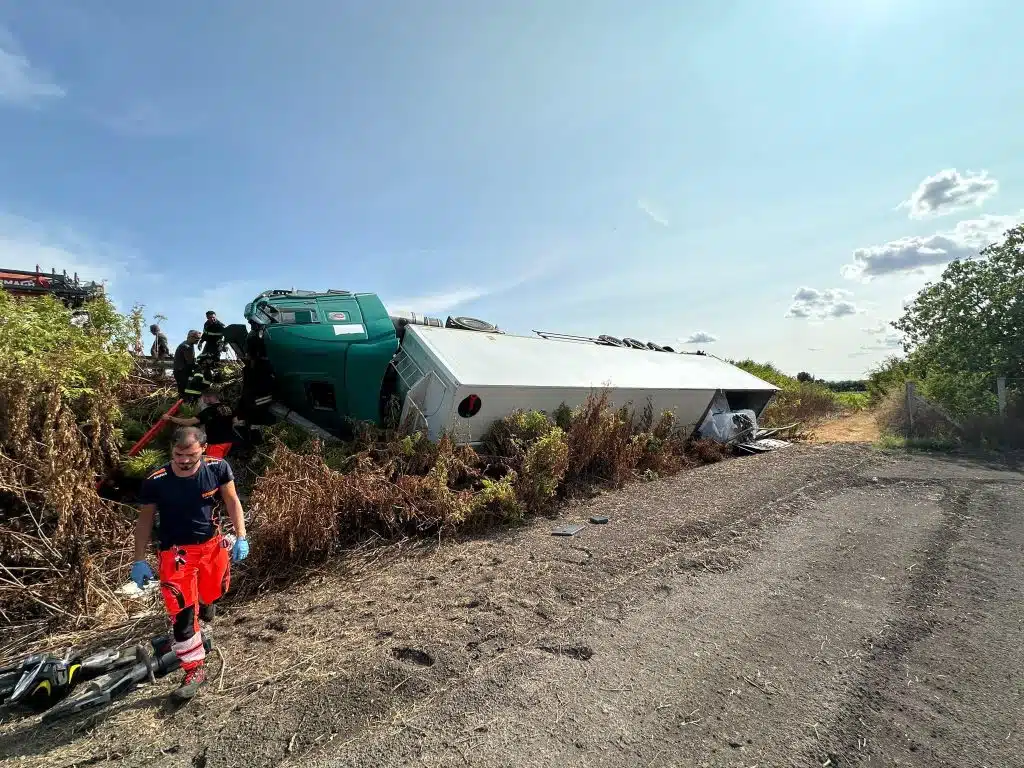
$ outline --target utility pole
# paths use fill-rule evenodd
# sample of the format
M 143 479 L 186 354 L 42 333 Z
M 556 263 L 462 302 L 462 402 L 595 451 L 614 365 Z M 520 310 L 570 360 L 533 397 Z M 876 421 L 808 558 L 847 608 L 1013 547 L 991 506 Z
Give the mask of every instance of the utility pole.
M 1001 418 L 1005 418 L 1007 410 L 1006 377 L 1004 376 L 997 377 L 997 392 L 999 413 Z

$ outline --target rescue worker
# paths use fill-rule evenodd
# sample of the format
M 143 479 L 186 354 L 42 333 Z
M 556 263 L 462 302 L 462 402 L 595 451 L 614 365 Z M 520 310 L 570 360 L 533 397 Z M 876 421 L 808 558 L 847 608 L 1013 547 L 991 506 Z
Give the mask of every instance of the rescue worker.
M 219 361 L 221 355 L 225 329 L 224 324 L 218 320 L 215 311 L 211 310 L 206 312 L 206 321 L 204 325 L 201 340 L 201 352 L 202 356 Z
M 234 443 L 239 441 L 241 437 L 235 430 L 241 423 L 235 416 L 230 406 L 220 400 L 220 392 L 213 387 L 205 391 L 200 398 L 200 411 L 196 417 L 170 417 L 170 421 L 181 426 L 199 426 L 205 431 L 208 440 L 205 455 L 211 458 L 225 458 L 230 451 Z
M 169 342 L 167 336 L 162 331 L 156 323 L 149 326 L 150 333 L 155 337 L 150 352 L 151 356 L 155 359 L 162 359 L 170 357 Z
M 171 695 L 179 701 L 191 699 L 205 681 L 205 654 L 200 619 L 212 622 L 215 603 L 230 587 L 230 563 L 245 559 L 249 552 L 242 506 L 235 488 L 232 469 L 226 460 L 202 456 L 208 440 L 203 430 L 196 427 L 179 427 L 175 433 L 171 461 L 150 474 L 143 483 L 140 495 L 141 506 L 135 529 L 135 552 L 130 578 L 141 588 L 155 576 L 146 558 L 155 516 L 159 512 L 158 570 L 161 593 L 172 630 L 172 646 L 185 673 L 182 683 Z M 219 494 L 226 507 L 236 536 L 233 546 L 221 533 L 219 520 L 214 517 L 215 498 Z
M 194 401 L 201 393 L 205 387 L 199 386 L 198 388 L 193 380 L 197 371 L 195 352 L 195 347 L 202 335 L 196 330 L 189 330 L 185 341 L 178 345 L 174 354 L 173 373 L 177 386 L 179 397 L 189 401 Z
M 245 343 L 246 357 L 243 370 L 243 385 L 241 399 L 241 409 L 245 417 L 250 421 L 257 417 L 258 413 L 271 403 L 273 388 L 273 371 L 268 358 L 262 328 L 256 321 L 249 319 L 250 328 Z

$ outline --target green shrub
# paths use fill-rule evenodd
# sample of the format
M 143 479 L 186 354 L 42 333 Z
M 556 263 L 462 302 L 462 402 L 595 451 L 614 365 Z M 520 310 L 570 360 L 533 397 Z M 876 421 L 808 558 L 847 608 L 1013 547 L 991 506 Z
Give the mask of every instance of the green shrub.
M 86 303 L 92 323 L 82 328 L 71 324 L 71 311 L 51 297 L 19 299 L 0 289 L 0 508 L 4 522 L 0 530 L 0 553 L 8 576 L 18 588 L 0 585 L 0 610 L 8 627 L 33 618 L 58 622 L 93 613 L 102 595 L 108 595 L 121 566 L 129 522 L 123 514 L 97 496 L 96 482 L 118 464 L 122 431 L 118 429 L 120 392 L 134 366 L 129 350 L 135 338 L 131 320 L 119 314 L 105 297 Z
M 846 411 L 854 412 L 866 409 L 869 404 L 869 396 L 867 392 L 847 391 L 836 393 L 836 399 L 839 405 Z
M 144 449 L 134 456 L 126 456 L 122 461 L 121 466 L 125 476 L 138 479 L 143 478 L 153 470 L 167 463 L 169 459 L 167 452 L 156 449 Z
M 134 419 L 126 419 L 121 422 L 120 427 L 122 434 L 122 441 L 126 448 L 135 444 L 149 430 L 150 426 Z
M 875 406 L 879 405 L 890 395 L 895 392 L 902 392 L 908 380 L 916 378 L 913 373 L 912 367 L 909 361 L 896 355 L 890 355 L 869 372 L 867 388 L 870 405 Z
M 558 427 L 552 427 L 545 434 L 534 441 L 527 447 L 522 462 L 519 476 L 514 484 L 516 494 L 528 508 L 538 510 L 543 508 L 555 497 L 568 469 L 569 448 L 563 430 Z
M 959 421 L 975 416 L 984 416 L 995 415 L 998 411 L 998 401 L 994 385 L 994 378 L 990 375 L 965 372 L 950 372 L 932 369 L 926 375 L 920 382 L 919 389 L 923 396 L 939 404 L 952 416 Z
M 742 369 L 780 388 L 773 400 L 765 410 L 760 419 L 760 426 L 783 426 L 795 423 L 811 425 L 841 412 L 843 406 L 836 393 L 822 383 L 814 381 L 800 381 L 783 373 L 771 363 L 759 363 L 749 359 L 732 363 Z
M 550 432 L 555 426 L 551 419 L 545 414 L 539 411 L 516 410 L 507 416 L 493 423 L 483 438 L 485 448 L 495 455 L 509 457 L 519 456 L 533 443 Z
M 521 521 L 524 517 L 525 512 L 524 505 L 516 491 L 517 475 L 514 471 L 499 480 L 494 480 L 487 478 L 481 479 L 481 488 L 474 498 L 474 510 L 478 513 L 496 513 L 500 518 L 512 521 Z

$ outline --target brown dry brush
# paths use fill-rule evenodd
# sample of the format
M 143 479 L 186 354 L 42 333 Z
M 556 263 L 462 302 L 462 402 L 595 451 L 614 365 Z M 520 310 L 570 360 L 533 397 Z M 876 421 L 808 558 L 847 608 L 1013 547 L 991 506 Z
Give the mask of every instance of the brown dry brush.
M 96 495 L 95 480 L 115 464 L 118 450 L 117 433 L 104 405 L 114 393 L 101 390 L 70 403 L 48 383 L 5 374 L 0 377 L 0 485 L 0 615 L 12 633 L 26 622 L 44 621 L 50 624 L 80 624 L 89 616 L 96 617 L 110 601 L 112 584 L 117 583 L 127 552 L 130 517 Z
M 656 418 L 649 407 L 637 418 L 628 408 L 612 408 L 607 391 L 595 394 L 576 410 L 561 409 L 551 418 L 537 411 L 518 411 L 495 423 L 486 436 L 481 451 L 458 445 L 448 436 L 433 444 L 418 433 L 406 434 L 362 427 L 350 445 L 326 446 L 281 427 L 250 493 L 252 552 L 245 568 L 246 588 L 261 587 L 288 576 L 291 567 L 320 564 L 343 547 L 370 536 L 392 538 L 429 533 L 440 536 L 510 522 L 549 511 L 575 480 L 617 488 L 631 479 L 664 476 L 687 467 L 719 461 L 731 453 L 728 447 L 706 440 L 690 441 L 669 412 Z

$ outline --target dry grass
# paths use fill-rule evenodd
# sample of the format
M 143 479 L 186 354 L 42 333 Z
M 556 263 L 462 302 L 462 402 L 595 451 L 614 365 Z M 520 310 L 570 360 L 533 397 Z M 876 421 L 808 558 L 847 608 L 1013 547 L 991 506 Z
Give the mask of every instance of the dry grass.
M 61 353 L 47 348 L 27 358 L 11 354 L 11 340 L 3 338 L 4 363 L 0 373 L 0 526 L 0 648 L 57 630 L 80 633 L 129 619 L 128 605 L 112 591 L 124 582 L 131 559 L 131 532 L 136 510 L 100 497 L 95 482 L 119 470 L 136 477 L 164 456 L 158 451 L 147 451 L 122 465 L 121 455 L 176 398 L 174 391 L 130 363 L 119 368 L 117 343 L 99 352 L 92 350 L 73 360 L 53 359 Z M 58 325 L 60 309 L 44 306 L 42 310 L 55 316 L 48 326 Z M 54 365 L 66 372 L 63 380 L 47 368 Z M 81 365 L 78 374 L 68 373 L 68 365 Z
M 876 419 L 882 435 L 889 435 L 907 439 L 929 439 L 949 441 L 953 442 L 959 439 L 961 435 L 960 427 L 952 422 L 941 410 L 919 396 L 915 398 L 912 425 L 904 393 L 890 393 L 881 403 L 876 411 Z
M 1004 450 L 1017 450 L 1024 449 L 1024 414 L 1015 413 L 1012 409 L 1005 418 L 992 415 L 980 415 L 967 418 L 961 425 L 963 442 L 968 445 L 989 449 Z
M 820 385 L 803 382 L 782 390 L 764 412 L 762 420 L 766 426 L 780 426 L 795 423 L 806 425 L 815 425 L 833 416 L 839 415 L 845 408 L 835 393 Z
M 236 592 L 252 593 L 321 563 L 360 542 L 449 535 L 519 521 L 530 515 L 549 513 L 574 487 L 619 487 L 633 479 L 649 479 L 725 458 L 730 450 L 712 441 L 688 441 L 670 416 L 610 407 L 607 392 L 600 392 L 574 411 L 561 409 L 551 418 L 539 412 L 520 411 L 494 424 L 480 453 L 446 438 L 434 443 L 419 435 L 358 425 L 351 443 L 326 446 L 285 424 L 274 428 L 264 449 L 235 470 L 244 481 L 253 547 L 245 568 L 239 570 Z M 122 461 L 122 452 L 175 401 L 175 391 L 135 371 L 123 380 L 70 402 L 43 380 L 0 375 L 0 509 L 0 617 L 6 626 L 0 644 L 57 631 L 81 632 L 129 621 L 129 605 L 112 590 L 126 579 L 135 510 L 99 497 L 94 481 L 114 471 L 134 478 L 162 456 L 159 443 L 132 461 Z M 104 406 L 120 401 L 120 412 Z
M 783 373 L 771 363 L 759 363 L 752 360 L 733 361 L 739 367 L 781 388 L 761 418 L 762 426 L 773 427 L 799 423 L 807 430 L 831 417 L 839 415 L 844 409 L 844 404 L 837 394 L 822 384 L 811 381 L 802 382 Z
M 0 384 L 0 474 L 0 612 L 8 626 L 34 621 L 83 625 L 87 616 L 98 616 L 109 602 L 110 590 L 125 562 L 131 514 L 97 496 L 94 480 L 115 465 L 118 450 L 116 429 L 100 404 L 114 393 L 100 392 L 71 403 L 44 381 L 1 375 Z
M 537 411 L 519 411 L 492 425 L 480 454 L 445 437 L 435 445 L 416 433 L 409 435 L 361 427 L 351 445 L 326 447 L 286 427 L 277 429 L 250 496 L 252 551 L 245 570 L 251 580 L 245 589 L 262 588 L 290 575 L 290 571 L 323 562 L 344 547 L 369 536 L 387 539 L 428 534 L 438 536 L 521 520 L 526 516 L 548 512 L 575 482 L 618 488 L 629 480 L 670 474 L 687 467 L 721 461 L 731 450 L 710 440 L 688 441 L 669 413 L 656 419 L 649 409 L 638 417 L 629 410 L 610 406 L 607 392 L 600 392 L 574 411 L 560 410 L 553 419 Z

